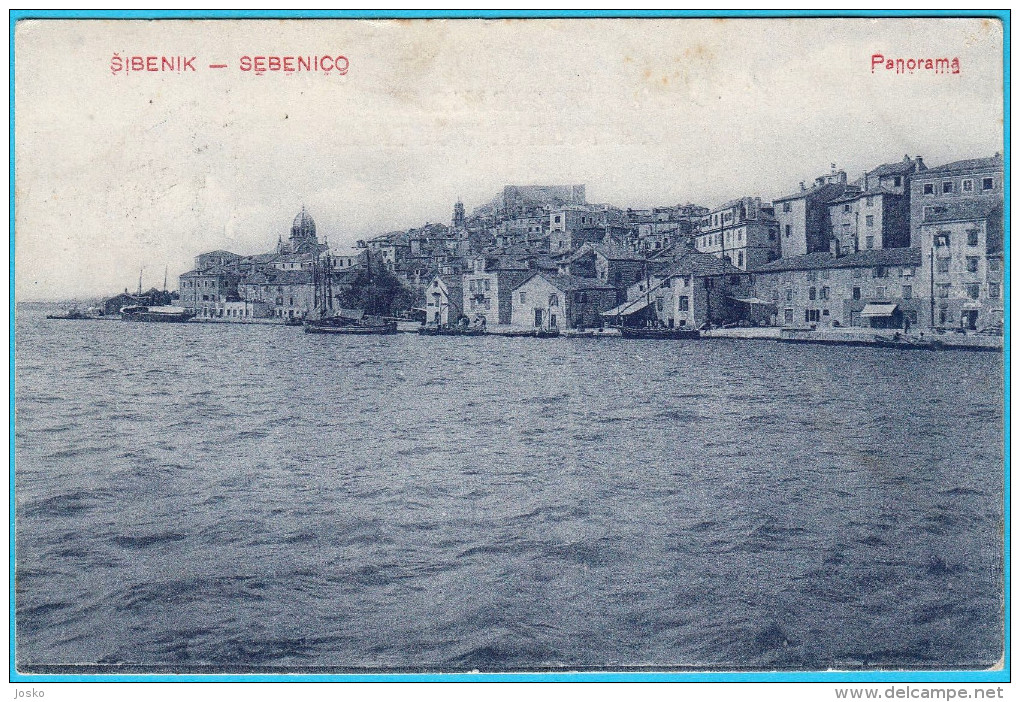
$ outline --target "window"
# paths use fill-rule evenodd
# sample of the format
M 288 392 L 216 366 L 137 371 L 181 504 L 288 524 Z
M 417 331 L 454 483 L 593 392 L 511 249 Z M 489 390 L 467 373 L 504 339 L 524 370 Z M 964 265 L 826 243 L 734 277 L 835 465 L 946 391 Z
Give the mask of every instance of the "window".
M 558 307 L 559 305 L 558 295 L 554 293 L 550 295 L 549 302 L 550 307 Z
M 817 272 L 815 271 L 810 271 L 806 272 L 806 279 L 808 282 L 812 282 L 817 280 Z
M 950 269 L 950 263 L 951 259 L 947 257 L 945 258 L 940 258 L 936 259 L 936 271 L 940 273 L 948 273 Z
M 912 285 L 902 285 L 902 299 L 912 299 Z
M 950 297 L 950 292 L 951 284 L 939 284 L 936 286 L 937 290 L 937 296 L 941 299 L 945 299 Z
M 787 308 L 784 311 L 784 323 L 788 324 L 792 324 L 794 320 L 794 313 L 793 309 Z
M 659 312 L 663 311 L 664 302 L 663 298 L 659 297 L 656 301 L 656 307 Z
M 861 287 L 853 287 L 852 292 L 852 299 L 857 300 L 861 300 Z
M 980 294 L 980 284 L 973 283 L 967 285 L 966 288 L 967 295 L 972 299 L 978 299 Z
M 900 176 L 895 176 L 894 179 L 894 187 L 901 187 L 902 185 L 902 177 Z
M 679 307 L 680 311 L 689 311 L 689 296 L 679 296 Z
M 744 266 L 744 252 L 739 250 L 738 255 L 738 260 L 737 264 L 739 268 Z
M 817 309 L 805 309 L 805 322 L 820 322 L 820 311 Z
M 844 204 L 843 208 L 843 212 L 848 214 L 851 210 L 851 205 L 849 204 Z
M 874 269 L 873 274 L 873 278 L 883 278 L 888 277 L 889 273 L 887 268 L 883 266 L 879 266 Z
M 827 280 L 830 278 L 830 271 L 827 269 L 823 269 L 821 273 L 821 275 L 822 279 Z
M 923 185 L 923 195 L 934 195 L 934 184 L 927 183 Z
M 859 268 L 854 268 L 852 273 L 852 277 L 855 278 L 862 278 L 863 276 L 863 269 Z
M 554 219 L 554 222 L 558 224 L 562 222 L 561 217 L 560 215 L 556 215 Z
M 886 297 L 886 286 L 876 286 L 876 297 L 882 299 Z
M 967 268 L 967 272 L 972 273 L 978 272 L 978 265 L 979 261 L 978 257 L 968 256 L 966 259 Z
M 865 202 L 866 206 L 869 207 L 873 206 L 873 197 L 871 196 L 867 196 Z
M 820 295 L 820 300 L 826 300 L 830 299 L 830 288 L 826 286 L 821 288 Z
M 938 232 L 934 238 L 934 246 L 950 246 L 950 232 Z
M 951 194 L 953 191 L 953 183 L 950 181 L 946 181 L 942 183 L 942 194 Z
M 873 227 L 874 225 L 874 216 L 872 215 L 867 215 L 865 219 L 866 219 L 866 223 L 865 221 L 867 227 Z
M 486 292 L 490 290 L 490 280 L 487 279 L 483 281 L 484 283 L 484 289 Z
M 520 303 L 523 304 L 526 302 L 526 292 L 522 291 L 519 295 L 520 299 Z
M 988 297 L 991 298 L 996 299 L 1000 297 L 1000 287 L 998 283 L 988 283 Z
M 987 262 L 987 267 L 989 272 L 1000 272 L 1000 261 L 994 258 L 990 258 Z
M 786 213 L 791 212 L 791 203 L 789 202 L 784 202 L 783 205 L 783 212 Z
M 873 249 L 874 247 L 874 236 L 866 236 L 865 240 L 867 249 Z
M 809 288 L 809 292 L 808 294 L 809 300 L 815 300 L 816 298 L 816 289 L 815 287 L 811 287 Z
M 793 297 L 793 290 L 791 289 L 786 289 L 785 293 L 786 301 L 792 301 Z
M 964 179 L 962 182 L 962 192 L 973 192 L 973 180 L 969 179 Z
M 908 266 L 901 268 L 900 273 L 901 277 L 909 277 L 913 276 L 914 272 L 914 267 Z
M 967 231 L 967 242 L 968 246 L 978 246 L 979 240 L 979 233 L 980 233 L 978 229 L 971 229 Z
M 982 183 L 982 190 L 985 191 L 992 190 L 994 187 L 994 179 L 989 177 L 990 178 L 983 178 Z
M 785 236 L 787 237 L 791 236 L 792 230 L 792 228 L 790 224 L 786 224 L 788 225 L 785 225 Z

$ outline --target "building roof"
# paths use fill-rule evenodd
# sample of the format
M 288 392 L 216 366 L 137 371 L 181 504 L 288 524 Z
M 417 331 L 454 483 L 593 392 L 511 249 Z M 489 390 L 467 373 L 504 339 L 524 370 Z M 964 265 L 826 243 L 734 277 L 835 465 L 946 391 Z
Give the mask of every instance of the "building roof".
M 646 261 L 645 257 L 639 253 L 613 243 L 596 243 L 592 245 L 592 250 L 598 254 L 609 260 L 640 261 Z
M 925 165 L 909 158 L 909 156 L 905 156 L 903 160 L 897 162 L 882 164 L 868 172 L 868 176 L 876 176 L 880 177 L 887 176 L 903 175 L 912 172 L 915 167 L 919 165 L 923 171 Z
M 693 275 L 697 277 L 724 275 L 746 274 L 748 272 L 738 268 L 725 259 L 707 253 L 695 252 L 689 252 L 677 260 L 674 265 L 663 271 L 659 275 L 666 278 L 671 278 L 677 276 L 688 276 Z
M 812 253 L 800 256 L 784 258 L 756 267 L 753 272 L 758 273 L 794 270 L 806 270 L 904 265 L 911 266 L 921 266 L 921 257 L 920 250 L 916 248 L 895 248 L 893 249 L 883 249 L 865 250 L 838 257 L 827 251 Z
M 225 265 L 218 265 L 200 269 L 194 269 L 183 274 L 179 277 L 190 276 L 208 276 L 231 275 L 237 275 L 237 271 L 234 267 Z
M 1003 158 L 999 153 L 994 156 L 984 158 L 968 159 L 952 162 L 926 170 L 921 177 L 934 177 L 959 172 L 974 170 L 1003 170 Z
M 900 197 L 903 195 L 890 189 L 878 186 L 865 191 L 856 191 L 848 192 L 843 195 L 828 201 L 830 205 L 835 205 L 858 200 L 864 197 L 879 196 L 893 196 Z
M 215 251 L 205 252 L 198 255 L 203 257 L 207 256 L 222 256 L 224 255 L 236 258 L 240 258 L 240 255 L 224 250 L 213 250 Z
M 786 196 L 775 198 L 773 202 L 779 202 L 804 198 L 818 199 L 826 202 L 842 195 L 848 186 L 844 183 L 823 183 Z
M 644 309 L 651 304 L 651 298 L 646 295 L 623 303 L 611 309 L 600 313 L 602 317 L 609 317 L 628 316 Z
M 999 199 L 985 197 L 973 199 L 955 199 L 943 201 L 936 205 L 928 205 L 923 208 L 923 224 L 929 224 L 947 222 L 972 221 L 983 220 L 993 216 L 1001 217 L 1002 203 Z
M 581 290 L 615 290 L 615 286 L 609 284 L 594 278 L 589 278 L 564 274 L 554 274 L 543 271 L 538 271 L 534 275 L 530 276 L 519 284 L 515 290 L 537 277 L 541 277 L 555 287 L 564 292 L 569 292 Z

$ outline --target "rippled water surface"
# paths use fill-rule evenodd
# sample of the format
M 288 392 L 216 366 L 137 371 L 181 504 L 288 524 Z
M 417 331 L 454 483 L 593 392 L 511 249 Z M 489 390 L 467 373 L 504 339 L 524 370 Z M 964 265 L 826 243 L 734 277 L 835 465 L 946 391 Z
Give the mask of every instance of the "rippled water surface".
M 296 328 L 49 321 L 36 311 L 18 314 L 16 356 L 17 660 L 20 668 L 96 663 L 159 666 L 386 668 L 426 670 L 673 666 L 716 668 L 941 667 L 994 665 L 1002 652 L 1002 358 L 998 354 L 813 347 L 772 342 L 386 337 L 348 339 L 306 335 Z

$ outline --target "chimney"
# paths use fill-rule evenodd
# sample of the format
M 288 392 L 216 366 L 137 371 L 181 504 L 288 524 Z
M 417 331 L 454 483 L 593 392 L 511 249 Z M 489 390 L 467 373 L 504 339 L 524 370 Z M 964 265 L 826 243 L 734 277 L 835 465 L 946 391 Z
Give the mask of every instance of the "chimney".
M 917 164 L 917 170 L 926 170 L 926 166 L 923 161 L 922 157 L 919 155 L 914 158 Z
M 904 158 L 904 162 L 908 162 L 911 160 L 909 155 L 905 153 Z
M 833 174 L 835 174 L 836 170 L 836 165 L 835 163 L 831 163 L 830 166 L 830 172 Z
M 805 181 L 801 181 L 800 184 L 800 189 L 801 191 L 805 191 L 806 189 L 805 185 Z

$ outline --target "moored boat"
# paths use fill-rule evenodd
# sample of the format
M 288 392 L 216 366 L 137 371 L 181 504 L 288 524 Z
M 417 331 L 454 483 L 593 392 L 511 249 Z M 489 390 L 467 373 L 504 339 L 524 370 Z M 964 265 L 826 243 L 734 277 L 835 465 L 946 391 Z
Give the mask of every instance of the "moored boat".
M 632 327 L 625 326 L 620 328 L 621 333 L 624 338 L 639 339 L 675 339 L 679 340 L 694 339 L 700 339 L 700 331 L 692 328 Z
M 125 321 L 160 323 L 180 323 L 187 322 L 194 317 L 195 313 L 184 308 L 171 306 L 156 306 L 136 305 L 121 308 L 121 319 Z
M 421 326 L 417 331 L 419 335 L 434 336 L 480 336 L 485 334 L 486 330 L 481 327 L 446 327 L 433 325 L 431 326 Z
M 61 314 L 59 313 L 46 315 L 46 319 L 57 320 L 89 320 L 102 318 L 103 315 L 94 313 L 77 310 L 71 310 L 66 313 Z
M 884 348 L 917 349 L 920 350 L 935 350 L 944 348 L 944 344 L 940 340 L 934 339 L 925 339 L 913 338 L 901 336 L 898 332 L 891 337 L 879 335 L 875 335 L 874 345 Z
M 394 334 L 398 331 L 396 321 L 389 321 L 377 324 L 362 322 L 340 324 L 332 323 L 330 318 L 322 320 L 311 320 L 304 323 L 304 333 L 329 334 L 364 335 L 375 334 Z

